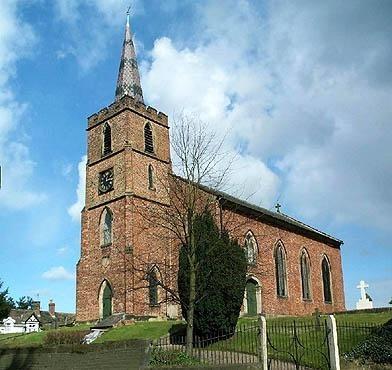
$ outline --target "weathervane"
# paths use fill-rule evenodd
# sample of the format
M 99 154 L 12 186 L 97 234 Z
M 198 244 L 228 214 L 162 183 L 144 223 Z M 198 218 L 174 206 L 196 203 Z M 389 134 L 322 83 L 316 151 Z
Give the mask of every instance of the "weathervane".
M 280 206 L 279 202 L 277 202 L 277 205 L 276 203 L 275 207 L 277 211 L 277 213 L 280 213 L 281 204 Z
M 130 13 L 132 5 L 131 3 L 128 8 L 126 13 L 127 17 L 127 26 L 129 26 L 129 21 Z

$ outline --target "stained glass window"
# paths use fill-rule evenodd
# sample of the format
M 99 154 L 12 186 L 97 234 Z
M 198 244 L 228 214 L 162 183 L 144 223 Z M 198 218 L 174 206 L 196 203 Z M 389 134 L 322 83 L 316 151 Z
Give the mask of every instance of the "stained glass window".
M 302 293 L 302 295 L 303 299 L 307 300 L 311 299 L 310 288 L 310 265 L 309 258 L 307 252 L 303 249 L 301 256 L 300 263 L 301 271 Z
M 324 256 L 322 263 L 322 277 L 323 283 L 324 301 L 328 303 L 332 303 L 331 284 L 331 279 L 330 266 L 326 256 Z
M 285 252 L 282 246 L 280 244 L 276 247 L 275 252 L 275 263 L 276 277 L 276 281 L 277 295 L 283 297 L 287 296 L 286 277 L 286 267 Z

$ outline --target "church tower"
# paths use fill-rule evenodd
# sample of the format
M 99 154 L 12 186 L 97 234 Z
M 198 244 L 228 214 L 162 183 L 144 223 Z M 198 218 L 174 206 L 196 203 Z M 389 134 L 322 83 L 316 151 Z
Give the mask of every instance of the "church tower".
M 77 321 L 89 321 L 107 317 L 115 313 L 126 313 L 132 315 L 162 315 L 165 308 L 160 306 L 157 299 L 151 296 L 151 290 L 142 288 L 149 265 L 152 268 L 167 256 L 154 255 L 162 241 L 147 232 L 145 226 L 149 211 L 157 207 L 165 207 L 169 205 L 167 185 L 171 167 L 168 119 L 166 115 L 151 107 L 145 105 L 131 29 L 128 14 L 125 28 L 125 32 L 114 102 L 88 118 L 87 139 L 86 195 L 81 224 L 82 230 L 81 256 L 77 266 Z M 143 260 L 144 265 L 138 262 L 138 258 Z

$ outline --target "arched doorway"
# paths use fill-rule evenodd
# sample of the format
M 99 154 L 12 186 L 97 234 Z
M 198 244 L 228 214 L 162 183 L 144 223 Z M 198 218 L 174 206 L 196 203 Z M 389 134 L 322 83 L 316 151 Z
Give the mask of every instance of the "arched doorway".
M 261 284 L 258 278 L 253 275 L 248 275 L 244 293 L 243 306 L 241 313 L 241 315 L 245 315 L 254 316 L 258 315 L 262 313 L 262 291 Z
M 247 281 L 246 286 L 246 292 L 247 314 L 250 316 L 256 316 L 257 314 L 257 290 L 258 286 L 256 282 L 252 279 Z
M 101 286 L 100 293 L 100 319 L 104 319 L 112 315 L 112 306 L 113 294 L 112 289 L 109 283 L 105 280 L 102 284 Z

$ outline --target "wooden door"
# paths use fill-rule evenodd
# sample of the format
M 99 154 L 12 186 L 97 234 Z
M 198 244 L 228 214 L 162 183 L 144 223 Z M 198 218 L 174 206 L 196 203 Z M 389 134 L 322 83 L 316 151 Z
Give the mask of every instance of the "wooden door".
M 104 289 L 103 296 L 103 319 L 109 316 L 111 316 L 112 312 L 112 293 L 111 289 L 109 285 L 106 285 Z
M 249 280 L 246 285 L 247 303 L 247 314 L 251 316 L 256 316 L 257 314 L 257 308 L 256 291 L 257 285 L 254 281 L 250 280 Z

